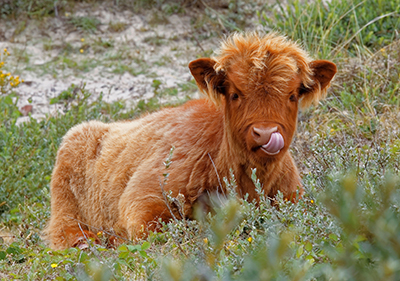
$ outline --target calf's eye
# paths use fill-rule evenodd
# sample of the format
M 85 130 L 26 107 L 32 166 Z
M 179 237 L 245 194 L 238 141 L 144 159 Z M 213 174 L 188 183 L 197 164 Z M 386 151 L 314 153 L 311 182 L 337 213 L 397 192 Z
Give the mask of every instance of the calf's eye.
M 239 97 L 239 95 L 235 93 L 231 96 L 231 100 L 237 100 Z
M 293 102 L 297 101 L 297 99 L 296 95 L 292 94 L 289 99 L 291 99 L 289 100 Z

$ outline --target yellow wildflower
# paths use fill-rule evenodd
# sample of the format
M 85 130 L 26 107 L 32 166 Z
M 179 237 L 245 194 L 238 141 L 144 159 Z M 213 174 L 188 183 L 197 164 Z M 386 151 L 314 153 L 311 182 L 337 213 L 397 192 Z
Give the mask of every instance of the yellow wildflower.
M 97 236 L 102 236 L 103 235 L 103 231 L 99 231 L 97 234 Z
M 253 239 L 251 238 L 253 237 L 249 237 L 247 240 L 251 243 Z
M 205 244 L 208 244 L 208 239 L 206 238 L 204 238 L 203 241 Z
M 86 40 L 83 38 L 81 38 L 81 42 L 84 42 Z
M 331 133 L 335 131 L 334 127 L 333 129 L 332 127 L 330 131 Z
M 309 201 L 313 204 L 314 202 L 314 200 Z
M 4 48 L 4 53 L 7 53 L 8 52 L 6 48 Z
M 52 268 L 55 268 L 59 265 L 54 263 L 52 264 L 51 265 Z
M 85 51 L 82 49 L 80 49 L 80 53 L 83 53 Z

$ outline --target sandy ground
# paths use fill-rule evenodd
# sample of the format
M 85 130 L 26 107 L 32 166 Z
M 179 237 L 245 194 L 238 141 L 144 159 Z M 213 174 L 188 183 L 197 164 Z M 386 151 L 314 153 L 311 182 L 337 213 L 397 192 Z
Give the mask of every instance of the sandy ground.
M 30 112 L 32 117 L 38 119 L 44 118 L 48 114 L 54 114 L 61 112 L 62 104 L 50 104 L 50 99 L 58 96 L 72 84 L 79 85 L 86 84 L 85 88 L 92 93 L 93 100 L 103 93 L 105 101 L 125 100 L 130 107 L 142 99 L 148 99 L 154 96 L 155 90 L 153 83 L 157 79 L 160 83 L 159 90 L 170 88 L 178 88 L 178 94 L 173 98 L 178 99 L 187 94 L 178 87 L 192 79 L 187 65 L 192 60 L 205 54 L 210 55 L 212 50 L 217 47 L 219 38 L 214 37 L 200 42 L 192 38 L 191 17 L 184 15 L 172 15 L 155 21 L 153 14 L 141 15 L 127 11 L 118 12 L 101 9 L 94 12 L 80 11 L 72 15 L 66 14 L 59 18 L 48 18 L 41 22 L 29 21 L 21 32 L 20 22 L 1 22 L 0 27 L 0 49 L 7 48 L 11 54 L 6 63 L 7 70 L 25 80 L 16 90 L 18 97 L 17 105 L 25 115 Z M 93 16 L 101 21 L 96 30 L 91 32 L 79 30 L 69 22 L 71 17 Z M 142 70 L 135 74 L 128 71 L 111 72 L 116 66 Z M 110 30 L 110 26 L 118 24 L 124 27 L 122 31 Z M 101 48 L 103 42 L 108 42 L 113 46 Z M 20 117 L 19 122 L 28 121 L 29 116 Z M 89 69 L 82 69 L 85 64 L 90 65 Z M 68 66 L 68 61 L 79 66 Z

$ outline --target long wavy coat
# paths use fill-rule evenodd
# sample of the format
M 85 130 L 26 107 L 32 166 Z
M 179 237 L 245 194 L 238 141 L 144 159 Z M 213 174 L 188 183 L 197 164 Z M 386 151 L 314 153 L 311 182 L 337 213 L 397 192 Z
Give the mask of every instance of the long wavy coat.
M 262 37 L 254 33 L 238 34 L 229 37 L 223 42 L 215 57 L 198 59 L 189 63 L 189 68 L 205 98 L 188 102 L 180 107 L 164 109 L 132 121 L 107 124 L 96 121 L 87 122 L 74 127 L 66 134 L 59 149 L 51 183 L 51 219 L 45 231 L 53 249 L 85 246 L 87 237 L 98 243 L 95 233 L 101 230 L 112 230 L 119 235 L 129 239 L 139 238 L 149 229 L 156 229 L 158 219 L 167 220 L 171 218 L 171 210 L 179 217 L 176 208 L 168 209 L 161 189 L 184 200 L 184 216 L 191 218 L 193 207 L 203 196 L 213 192 L 223 192 L 222 177 L 228 177 L 231 168 L 237 180 L 239 196 L 248 195 L 250 200 L 257 199 L 254 185 L 250 178 L 252 167 L 256 169 L 266 195 L 274 197 L 279 189 L 287 199 L 295 201 L 303 192 L 298 171 L 289 150 L 296 127 L 298 110 L 318 101 L 324 97 L 336 70 L 335 63 L 323 60 L 313 60 L 296 44 L 277 34 L 270 34 Z M 172 165 L 166 170 L 164 162 L 173 146 Z M 169 176 L 165 186 L 163 175 L 167 171 Z

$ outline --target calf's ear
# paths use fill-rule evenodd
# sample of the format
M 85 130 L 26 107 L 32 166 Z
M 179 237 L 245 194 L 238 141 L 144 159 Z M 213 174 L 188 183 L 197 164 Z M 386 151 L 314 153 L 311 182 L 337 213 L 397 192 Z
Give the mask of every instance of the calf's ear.
M 224 89 L 225 73 L 222 71 L 218 71 L 218 73 L 214 70 L 214 66 L 216 62 L 210 58 L 200 58 L 189 63 L 189 68 L 201 92 L 205 94 L 213 101 L 217 104 L 221 103 L 220 102 L 220 94 L 224 94 Z
M 301 97 L 300 106 L 303 108 L 309 107 L 312 103 L 316 104 L 320 100 L 326 96 L 327 89 L 328 89 L 333 78 L 337 71 L 336 65 L 332 62 L 325 60 L 315 60 L 310 63 L 310 67 L 313 73 L 312 77 L 313 83 L 309 88 L 303 87 L 300 90 L 300 99 Z

